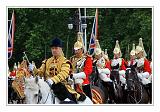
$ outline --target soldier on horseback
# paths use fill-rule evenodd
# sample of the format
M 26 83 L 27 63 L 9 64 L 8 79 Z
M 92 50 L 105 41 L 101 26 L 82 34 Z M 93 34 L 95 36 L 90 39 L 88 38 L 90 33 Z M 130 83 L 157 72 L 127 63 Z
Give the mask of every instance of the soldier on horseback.
M 135 49 L 135 45 L 134 43 L 131 51 L 130 54 L 130 59 L 127 64 L 127 66 L 135 65 L 136 63 L 136 58 Z
M 96 66 L 98 70 L 99 76 L 102 81 L 102 85 L 107 89 L 106 93 L 108 90 L 109 95 L 109 99 L 108 103 L 112 103 L 114 102 L 113 99 L 113 95 L 112 95 L 114 91 L 113 88 L 113 84 L 111 79 L 110 78 L 110 69 L 111 71 L 110 62 L 107 54 L 104 54 L 100 47 L 98 40 L 96 40 L 96 44 L 95 55 L 95 60 L 94 60 L 96 64 Z
M 111 66 L 113 71 L 118 71 L 120 80 L 122 84 L 126 84 L 125 73 L 126 68 L 125 65 L 125 61 L 122 57 L 121 59 L 122 55 L 119 44 L 118 40 L 117 39 L 116 43 L 113 53 L 114 53 L 114 57 L 111 61 Z
M 137 74 L 142 83 L 148 92 L 148 93 L 151 99 L 152 95 L 152 91 L 151 78 L 152 80 L 151 76 L 152 78 L 151 73 L 151 69 L 150 64 L 147 58 L 146 59 L 146 55 L 143 45 L 142 38 L 140 38 L 139 41 L 139 45 L 137 46 L 136 47 L 137 65 L 137 66 L 136 68 L 138 73 Z
M 50 45 L 52 53 L 53 56 L 50 58 L 43 61 L 41 67 L 38 69 L 32 64 L 29 65 L 30 71 L 33 71 L 34 74 L 43 77 L 50 86 L 56 96 L 61 102 L 62 103 L 68 103 L 66 102 L 76 103 L 76 100 L 81 100 L 81 98 L 82 96 L 78 93 L 68 84 L 67 79 L 69 77 L 69 73 L 70 71 L 71 65 L 70 61 L 65 58 L 63 54 L 62 47 L 62 42 L 59 38 L 55 38 L 51 41 L 51 45 Z
M 141 37 L 139 40 L 139 44 L 140 45 L 136 46 L 136 50 L 137 62 L 137 68 L 138 74 L 137 74 L 140 79 L 141 79 L 143 84 L 145 85 L 151 82 L 150 78 L 151 76 L 151 70 L 149 61 L 147 60 L 145 51 L 143 46 L 142 39 Z
M 76 91 L 80 93 L 81 95 L 86 94 L 91 100 L 92 98 L 90 83 L 89 77 L 92 72 L 92 57 L 89 55 L 84 53 L 84 48 L 82 39 L 82 35 L 79 31 L 78 33 L 78 36 L 77 41 L 74 45 L 74 51 L 75 55 L 73 55 L 70 59 L 71 62 L 73 67 L 72 71 L 73 77 L 75 81 L 75 85 Z

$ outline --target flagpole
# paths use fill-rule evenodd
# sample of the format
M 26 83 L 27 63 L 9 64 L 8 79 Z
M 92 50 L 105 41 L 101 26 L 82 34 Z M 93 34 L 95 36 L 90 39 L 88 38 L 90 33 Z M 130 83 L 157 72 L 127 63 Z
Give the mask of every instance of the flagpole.
M 80 8 L 78 8 L 79 12 L 79 32 L 83 31 L 81 29 L 81 13 Z
M 87 44 L 86 31 L 86 27 L 85 29 L 85 52 L 87 52 Z M 86 23 L 86 8 L 84 8 L 84 13 L 85 21 Z
M 98 39 L 98 9 L 96 7 L 96 27 L 97 25 L 96 30 L 96 39 Z

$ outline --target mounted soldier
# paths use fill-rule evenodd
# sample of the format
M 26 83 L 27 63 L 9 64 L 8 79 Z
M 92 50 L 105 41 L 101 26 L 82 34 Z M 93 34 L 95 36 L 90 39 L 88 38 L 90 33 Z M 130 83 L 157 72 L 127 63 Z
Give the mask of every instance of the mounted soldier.
M 148 59 L 145 57 L 147 56 L 143 45 L 142 38 L 140 38 L 139 40 L 139 44 L 140 45 L 136 46 L 136 50 L 137 64 L 137 68 L 136 68 L 138 73 L 137 74 L 140 80 L 146 89 L 150 98 L 150 102 L 152 102 L 152 83 L 151 85 L 152 79 L 151 70 L 150 63 Z
M 82 96 L 78 93 L 68 84 L 67 79 L 69 77 L 69 73 L 71 68 L 71 64 L 70 61 L 65 58 L 63 54 L 62 47 L 62 42 L 59 38 L 55 38 L 51 41 L 51 45 L 50 45 L 52 53 L 53 56 L 50 58 L 43 61 L 41 66 L 38 70 L 35 65 L 31 64 L 29 66 L 31 72 L 32 70 L 34 74 L 44 78 L 51 88 L 56 96 L 61 102 L 65 103 L 69 102 L 74 103 L 78 102 L 76 100 L 80 101 L 83 100 Z
M 104 86 L 106 90 L 107 89 L 106 93 L 108 90 L 109 98 L 108 103 L 112 103 L 114 102 L 113 99 L 113 92 L 114 92 L 113 88 L 113 84 L 111 79 L 110 78 L 110 72 L 111 68 L 109 59 L 107 54 L 107 50 L 105 53 L 102 51 L 100 46 L 98 40 L 96 40 L 96 47 L 95 51 L 94 55 L 95 53 L 95 58 L 94 60 L 96 64 L 95 64 L 98 70 L 98 74 L 100 78 L 102 81 L 103 88 Z
M 130 53 L 130 60 L 128 61 L 127 66 L 135 65 L 136 63 L 136 57 L 135 48 L 135 44 L 133 43 L 132 49 Z
M 98 71 L 100 79 L 105 82 L 112 82 L 110 78 L 110 68 L 111 70 L 110 66 L 110 62 L 109 64 L 107 60 L 109 60 L 107 56 L 107 55 L 104 54 L 100 47 L 98 40 L 96 40 L 96 47 L 94 55 L 95 53 L 95 60 L 93 60 L 97 63 L 96 64 Z
M 112 70 L 117 71 L 118 71 L 121 83 L 124 85 L 126 84 L 125 73 L 126 68 L 125 65 L 125 61 L 122 57 L 121 59 L 122 55 L 121 50 L 119 45 L 119 41 L 117 39 L 116 43 L 113 53 L 114 53 L 114 57 L 111 61 L 111 64 Z
M 71 62 L 73 67 L 72 71 L 73 77 L 75 81 L 76 91 L 82 94 L 86 94 L 91 100 L 92 98 L 90 83 L 89 77 L 92 72 L 92 57 L 89 55 L 85 53 L 84 52 L 84 48 L 82 36 L 82 33 L 78 32 L 77 42 L 75 42 L 74 47 L 74 51 L 75 55 L 73 55 L 70 59 Z
M 146 57 L 146 53 L 143 46 L 142 38 L 140 38 L 139 40 L 139 44 L 140 45 L 136 46 L 136 50 L 137 62 L 137 67 L 138 75 L 137 73 L 138 76 L 141 80 L 144 85 L 149 84 L 147 83 L 151 83 L 151 71 L 150 64 Z

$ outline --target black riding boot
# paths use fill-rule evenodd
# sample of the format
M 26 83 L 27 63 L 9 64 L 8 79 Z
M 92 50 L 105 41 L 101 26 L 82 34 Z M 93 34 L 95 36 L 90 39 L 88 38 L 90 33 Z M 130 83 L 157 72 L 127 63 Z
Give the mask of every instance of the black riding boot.
M 76 99 L 75 96 L 68 91 L 64 84 L 60 83 L 58 83 L 53 85 L 52 85 L 51 89 L 52 89 L 57 98 L 62 102 L 65 102 L 63 101 L 67 98 L 71 100 L 71 103 L 74 103 L 72 102 L 76 103 Z
M 110 101 L 109 99 L 108 103 L 112 104 L 114 101 L 115 96 L 114 91 L 113 83 L 111 82 L 106 82 L 106 86 L 107 86 L 109 90 L 108 91 Z
M 150 83 L 144 86 L 150 99 L 150 103 L 152 103 L 152 83 Z
M 123 84 L 122 86 L 123 98 L 122 100 L 124 101 L 122 102 L 126 104 L 127 102 L 127 91 L 125 86 L 127 85 Z
M 92 100 L 92 97 L 90 84 L 86 85 L 83 85 L 82 87 L 85 94 Z

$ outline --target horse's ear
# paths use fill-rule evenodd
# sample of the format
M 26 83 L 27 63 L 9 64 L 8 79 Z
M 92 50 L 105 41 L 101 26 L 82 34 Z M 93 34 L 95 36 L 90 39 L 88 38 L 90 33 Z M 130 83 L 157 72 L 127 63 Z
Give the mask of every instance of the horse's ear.
M 23 79 L 24 83 L 26 81 L 24 76 Z
M 36 76 L 35 78 L 35 82 L 38 83 L 39 78 Z
M 137 62 L 132 66 L 135 68 L 137 67 Z

